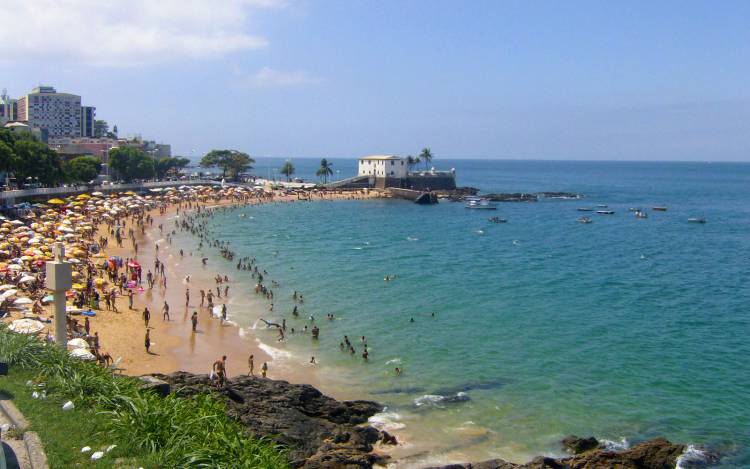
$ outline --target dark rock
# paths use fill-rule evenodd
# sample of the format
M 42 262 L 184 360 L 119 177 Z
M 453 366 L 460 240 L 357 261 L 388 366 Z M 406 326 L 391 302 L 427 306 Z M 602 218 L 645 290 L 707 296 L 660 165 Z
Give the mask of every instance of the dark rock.
M 562 443 L 563 447 L 570 451 L 574 454 L 579 454 L 599 447 L 599 442 L 595 437 L 582 438 L 572 435 L 563 439 L 561 443 Z
M 171 390 L 169 383 L 161 379 L 149 375 L 145 375 L 138 378 L 143 382 L 141 388 L 153 391 L 160 396 L 165 397 L 170 394 Z
M 539 197 L 535 194 L 529 193 L 493 193 L 482 196 L 492 201 L 505 202 L 537 202 Z
M 585 453 L 567 458 L 556 459 L 547 457 L 538 457 L 526 464 L 516 464 L 497 459 L 479 463 L 457 464 L 430 469 L 584 469 L 605 468 L 628 469 L 671 469 L 675 467 L 677 458 L 684 452 L 686 446 L 679 444 L 673 444 L 662 438 L 655 439 L 646 441 L 626 450 L 615 452 L 607 451 L 598 447 Z
M 381 434 L 382 434 L 381 443 L 387 445 L 397 445 L 398 443 L 396 437 L 392 435 L 385 431 L 382 431 Z
M 177 372 L 167 375 L 158 374 L 154 375 L 170 384 L 177 395 L 188 396 L 204 392 L 213 392 L 225 398 L 228 415 L 239 421 L 254 435 L 272 438 L 289 449 L 291 464 L 295 467 L 316 468 L 368 468 L 384 458 L 372 453 L 374 443 L 382 440 L 383 434 L 371 426 L 361 426 L 369 417 L 382 410 L 382 406 L 372 401 L 350 401 L 340 402 L 323 394 L 312 386 L 248 376 L 239 376 L 228 380 L 225 388 L 212 387 L 207 375 L 196 375 L 185 372 Z

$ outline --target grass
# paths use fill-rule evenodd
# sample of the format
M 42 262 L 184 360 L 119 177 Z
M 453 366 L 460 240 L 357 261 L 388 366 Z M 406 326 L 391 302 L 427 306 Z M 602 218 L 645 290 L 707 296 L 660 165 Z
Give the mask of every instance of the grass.
M 47 451 L 51 467 L 74 467 L 82 465 L 89 467 L 229 467 L 288 468 L 287 453 L 268 439 L 254 438 L 237 422 L 227 417 L 225 404 L 217 397 L 207 394 L 186 398 L 177 397 L 173 394 L 164 398 L 140 388 L 138 379 L 115 375 L 110 371 L 95 364 L 74 359 L 63 351 L 26 336 L 14 334 L 0 326 L 0 359 L 9 363 L 10 371 L 8 378 L 2 378 L 0 389 L 9 394 L 20 409 L 32 423 L 32 429 L 38 431 Z M 79 453 L 82 446 L 90 446 L 93 451 L 102 450 L 111 444 L 117 444 L 116 448 L 96 464 L 90 461 L 90 453 Z M 48 396 L 45 400 L 31 399 L 33 388 L 27 385 L 28 380 L 43 384 Z M 71 411 L 62 411 L 62 403 L 71 399 L 77 407 Z

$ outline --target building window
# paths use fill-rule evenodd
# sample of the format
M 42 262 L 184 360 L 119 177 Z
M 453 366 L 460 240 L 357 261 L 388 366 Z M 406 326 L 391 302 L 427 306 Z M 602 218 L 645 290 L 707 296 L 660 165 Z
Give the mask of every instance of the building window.
M 394 161 L 391 161 L 391 166 L 392 166 L 396 163 Z

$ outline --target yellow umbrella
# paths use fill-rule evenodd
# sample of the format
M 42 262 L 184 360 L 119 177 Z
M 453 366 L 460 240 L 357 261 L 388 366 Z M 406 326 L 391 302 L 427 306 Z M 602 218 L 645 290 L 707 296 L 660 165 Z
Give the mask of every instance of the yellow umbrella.
M 74 283 L 72 286 L 72 288 L 77 290 L 81 290 L 85 287 L 82 284 L 78 283 Z
M 91 198 L 91 196 L 87 194 L 83 193 L 85 194 L 81 194 L 76 197 L 77 200 L 85 200 Z
M 64 205 L 66 202 L 58 198 L 54 198 L 47 201 L 48 204 L 57 205 Z

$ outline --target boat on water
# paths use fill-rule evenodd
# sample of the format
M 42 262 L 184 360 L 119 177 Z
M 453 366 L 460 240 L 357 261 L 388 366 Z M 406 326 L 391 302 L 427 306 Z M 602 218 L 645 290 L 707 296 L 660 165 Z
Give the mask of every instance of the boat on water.
M 470 209 L 496 210 L 496 206 L 492 205 L 488 199 L 479 199 L 477 200 L 470 200 L 465 204 L 465 208 Z
M 600 214 L 602 214 L 611 215 L 615 213 L 613 210 L 599 210 L 595 213 Z
M 639 210 L 634 213 L 634 214 L 636 218 L 643 219 L 648 218 L 648 214 L 646 212 Z
M 687 219 L 689 223 L 702 223 L 700 224 L 706 223 L 706 218 L 704 217 L 691 217 Z
M 629 210 L 631 212 L 641 212 L 642 210 L 641 208 L 637 207 L 630 207 Z
M 598 204 L 597 207 L 600 208 L 608 208 L 608 205 L 606 204 Z
M 504 218 L 501 218 L 497 216 L 494 216 L 489 218 L 488 217 L 488 221 L 492 223 L 506 223 L 508 220 Z
M 577 210 L 581 212 L 592 212 L 593 210 L 593 208 L 585 207 L 579 207 Z
M 592 219 L 590 217 L 584 216 L 577 219 L 577 220 L 579 223 L 586 224 L 592 223 Z
M 660 211 L 664 212 L 667 211 L 667 207 L 663 206 L 657 206 L 652 208 L 653 211 Z

